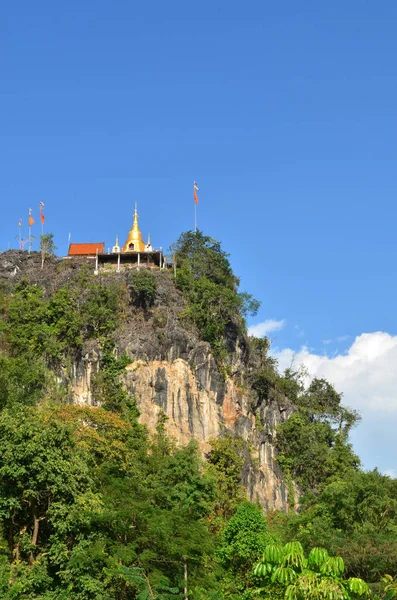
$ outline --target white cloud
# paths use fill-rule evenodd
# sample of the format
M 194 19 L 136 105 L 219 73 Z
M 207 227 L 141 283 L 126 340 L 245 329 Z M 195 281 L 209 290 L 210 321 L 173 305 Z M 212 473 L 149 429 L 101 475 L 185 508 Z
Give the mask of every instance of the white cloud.
M 354 446 L 369 469 L 378 464 L 383 471 L 394 472 L 397 459 L 397 445 L 394 440 L 397 429 L 397 337 L 384 332 L 364 333 L 357 337 L 346 352 L 330 356 L 323 354 L 317 354 L 305 347 L 296 353 L 290 349 L 285 349 L 274 352 L 282 371 L 293 363 L 297 368 L 301 363 L 306 366 L 311 376 L 323 377 L 333 383 L 338 392 L 342 392 L 344 404 L 356 409 L 361 413 L 363 420 L 353 435 Z
M 259 323 L 248 328 L 249 335 L 254 336 L 260 338 L 269 333 L 273 331 L 278 331 L 284 328 L 285 324 L 285 320 L 284 319 L 280 320 L 267 320 L 263 322 Z
M 276 353 L 281 370 L 290 365 L 292 361 L 296 365 L 305 364 L 311 376 L 324 377 L 333 383 L 338 390 L 343 392 L 351 405 L 358 409 L 367 408 L 378 411 L 387 412 L 397 412 L 397 337 L 384 332 L 368 333 L 357 337 L 346 353 L 333 356 L 313 354 L 304 346 L 297 354 L 288 348 Z

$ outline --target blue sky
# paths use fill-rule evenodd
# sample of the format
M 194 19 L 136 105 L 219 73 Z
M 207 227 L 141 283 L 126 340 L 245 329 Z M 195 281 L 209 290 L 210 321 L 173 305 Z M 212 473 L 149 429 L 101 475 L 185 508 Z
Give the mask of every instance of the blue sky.
M 125 0 L 57 3 L 25 0 L 0 7 L 0 248 L 14 246 L 19 216 L 26 224 L 28 207 L 32 206 L 38 223 L 38 201 L 46 202 L 46 229 L 54 232 L 60 254 L 66 252 L 69 231 L 73 241 L 104 241 L 111 246 L 117 233 L 123 241 L 131 223 L 134 202 L 138 200 L 141 227 L 145 235 L 150 232 L 153 244 L 166 248 L 182 231 L 193 227 L 192 181 L 199 181 L 198 227 L 222 241 L 245 288 L 263 302 L 253 326 L 270 319 L 284 322 L 269 333 L 282 364 L 289 352 L 302 356 L 337 358 L 351 355 L 356 340 L 380 343 L 390 364 L 383 376 L 389 386 L 378 401 L 378 385 L 373 386 L 371 410 L 362 396 L 362 387 L 351 385 L 350 361 L 335 380 L 349 403 L 362 410 L 365 421 L 355 432 L 354 443 L 368 468 L 378 464 L 384 471 L 393 472 L 397 459 L 393 436 L 397 420 L 397 375 L 389 338 L 359 336 L 383 332 L 394 340 L 397 333 L 395 314 L 397 237 L 395 233 L 397 186 L 397 79 L 395 65 L 397 53 L 397 4 L 391 1 L 279 2 L 130 2 Z M 366 349 L 359 344 L 365 376 L 376 382 L 381 368 L 372 362 Z

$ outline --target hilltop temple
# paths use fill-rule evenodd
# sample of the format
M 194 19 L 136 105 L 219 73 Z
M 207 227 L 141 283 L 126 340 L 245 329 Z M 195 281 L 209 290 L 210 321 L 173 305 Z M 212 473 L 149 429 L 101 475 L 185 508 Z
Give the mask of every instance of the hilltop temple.
M 95 261 L 95 272 L 98 273 L 101 269 L 114 270 L 119 272 L 123 268 L 138 268 L 142 267 L 164 269 L 166 266 L 166 261 L 161 248 L 157 249 L 152 247 L 149 234 L 147 243 L 143 242 L 143 237 L 139 228 L 137 206 L 135 202 L 135 207 L 133 223 L 127 237 L 126 241 L 122 247 L 119 246 L 119 241 L 117 235 L 115 243 L 111 250 L 105 251 L 105 242 L 93 243 L 70 243 L 68 253 L 66 259 L 78 260 L 80 262 Z

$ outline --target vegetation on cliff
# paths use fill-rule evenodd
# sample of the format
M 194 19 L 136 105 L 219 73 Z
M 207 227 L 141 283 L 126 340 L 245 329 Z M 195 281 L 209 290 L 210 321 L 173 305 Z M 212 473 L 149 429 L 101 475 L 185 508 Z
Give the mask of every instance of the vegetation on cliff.
M 177 290 L 173 282 L 174 273 L 131 272 L 122 276 L 95 277 L 87 270 L 38 256 L 38 269 L 7 280 L 0 288 L 0 594 L 3 599 L 82 600 L 168 600 L 185 598 L 204 600 L 275 598 L 355 599 L 376 595 L 390 599 L 397 595 L 397 481 L 376 472 L 365 473 L 349 442 L 349 432 L 358 420 L 358 414 L 343 406 L 341 397 L 326 380 L 307 381 L 304 373 L 290 369 L 281 375 L 269 351 L 269 340 L 247 339 L 245 315 L 259 307 L 249 295 L 238 292 L 238 281 L 220 244 L 199 232 L 183 234 L 174 247 Z M 166 417 L 161 415 L 154 435 L 140 424 L 136 401 L 123 386 L 123 372 L 129 360 L 118 348 L 119 333 L 132 321 L 156 328 L 159 348 L 172 310 L 172 318 L 196 330 L 212 347 L 220 368 L 226 365 L 238 342 L 244 350 L 244 372 L 239 373 L 239 383 L 247 387 L 260 431 L 260 408 L 274 397 L 288 397 L 295 407 L 293 414 L 277 431 L 278 463 L 294 494 L 289 512 L 264 514 L 261 506 L 248 502 L 241 480 L 246 444 L 235 436 L 212 440 L 212 449 L 204 462 L 194 441 L 178 448 L 166 433 Z M 100 369 L 93 382 L 93 393 L 98 406 L 77 406 L 70 403 L 67 372 L 74 359 L 92 344 L 100 348 Z
M 213 350 L 218 359 L 224 360 L 230 350 L 229 341 L 235 342 L 236 336 L 246 332 L 244 316 L 255 315 L 259 309 L 260 303 L 247 293 L 238 291 L 239 280 L 233 273 L 227 254 L 222 249 L 220 243 L 199 231 L 195 232 L 190 231 L 181 235 L 172 248 L 176 267 L 176 284 L 186 297 L 188 305 L 182 316 L 193 321 L 198 328 L 203 339 L 211 344 Z

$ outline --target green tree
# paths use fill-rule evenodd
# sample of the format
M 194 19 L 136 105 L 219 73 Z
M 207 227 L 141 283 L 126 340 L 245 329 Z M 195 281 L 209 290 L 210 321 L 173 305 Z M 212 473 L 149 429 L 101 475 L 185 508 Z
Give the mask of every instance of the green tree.
M 249 502 L 244 502 L 238 506 L 235 514 L 228 522 L 223 533 L 220 545 L 217 551 L 217 555 L 221 565 L 226 571 L 224 586 L 228 594 L 239 594 L 253 587 L 252 565 L 268 544 L 273 541 L 268 531 L 267 524 L 260 507 Z
M 124 413 L 130 409 L 135 405 L 134 399 L 130 397 L 123 385 L 121 375 L 124 371 L 126 366 L 130 363 L 130 360 L 125 354 L 120 357 L 115 356 L 113 343 L 109 340 L 105 340 L 103 345 L 99 371 L 93 380 L 92 391 L 94 398 L 105 408 L 112 411 Z
M 382 579 L 382 582 L 384 590 L 385 595 L 384 596 L 385 600 L 391 600 L 397 597 L 397 579 L 389 575 L 385 575 Z
M 324 548 L 313 548 L 306 559 L 302 546 L 298 541 L 288 542 L 285 546 L 275 545 L 268 545 L 264 550 L 262 559 L 254 566 L 254 574 L 263 580 L 266 592 L 271 597 L 283 595 L 286 600 L 305 600 L 309 599 L 340 600 L 346 600 L 369 597 L 370 593 L 368 586 L 362 579 L 356 578 L 343 579 L 344 567 L 343 559 L 339 557 L 331 557 Z
M 238 292 L 239 280 L 233 273 L 228 258 L 228 254 L 222 250 L 220 243 L 199 231 L 195 232 L 190 231 L 181 235 L 177 242 L 173 245 L 172 250 L 176 267 L 176 285 L 182 290 L 189 305 L 182 315 L 193 322 L 198 328 L 204 340 L 209 342 L 217 358 L 223 361 L 227 356 L 228 351 L 232 349 L 239 334 L 246 331 L 244 317 L 248 314 L 256 314 L 260 304 L 250 294 Z
M 27 357 L 23 355 L 14 357 L 10 357 L 5 354 L 0 356 L 0 409 L 7 407 L 11 407 L 20 404 L 27 404 L 32 405 L 37 403 L 42 397 L 46 382 L 46 370 L 43 361 L 39 358 Z
M 153 272 L 146 269 L 138 271 L 136 270 L 131 272 L 129 276 L 129 287 L 132 303 L 138 308 L 146 310 L 154 304 L 157 290 L 156 279 Z
M 12 295 L 8 296 L 3 308 L 3 317 L 0 330 L 3 343 L 11 356 L 27 356 L 30 361 L 42 357 L 50 367 L 56 367 L 68 355 L 74 355 L 80 350 L 85 339 L 95 338 L 103 341 L 112 334 L 119 323 L 123 296 L 121 286 L 113 283 L 105 285 L 97 281 L 89 281 L 81 288 L 80 282 L 58 288 L 55 292 L 46 294 L 45 290 L 24 280 L 14 287 Z
M 360 463 L 358 457 L 354 453 L 348 439 L 351 428 L 358 422 L 358 416 L 356 412 L 348 409 L 341 404 L 341 395 L 336 392 L 332 385 L 325 380 L 314 378 L 307 390 L 300 389 L 294 400 L 297 410 L 287 421 L 279 426 L 277 434 L 277 448 L 279 452 L 278 460 L 285 473 L 290 473 L 304 491 L 313 490 L 329 477 L 342 475 L 358 469 Z
M 107 285 L 91 280 L 84 286 L 84 300 L 81 306 L 81 314 L 82 318 L 84 335 L 89 338 L 103 339 L 109 336 L 116 328 L 119 320 L 121 309 L 122 295 L 120 286 L 116 283 L 111 282 Z
M 85 503 L 87 507 L 94 498 L 90 493 L 91 481 L 87 465 L 77 450 L 70 429 L 52 418 L 48 413 L 39 410 L 22 408 L 11 412 L 4 410 L 0 415 L 0 517 L 3 529 L 7 534 L 10 554 L 15 560 L 24 559 L 33 562 L 39 550 L 59 528 L 56 516 L 61 510 L 63 519 L 62 528 L 75 530 L 83 517 L 79 515 Z
M 329 552 L 341 554 L 345 562 L 346 571 L 349 575 L 361 577 L 372 583 L 378 581 L 386 573 L 397 573 L 397 545 L 396 541 L 397 529 L 397 481 L 375 471 L 370 472 L 352 471 L 341 477 L 334 477 L 324 482 L 317 493 L 310 493 L 302 498 L 299 514 L 292 514 L 286 517 L 288 524 L 283 534 L 284 539 L 297 538 L 307 549 L 314 546 L 325 546 Z
M 217 488 L 217 493 L 213 509 L 214 517 L 212 525 L 215 530 L 222 528 L 226 522 L 235 512 L 238 505 L 246 499 L 246 490 L 242 484 L 242 473 L 245 460 L 243 455 L 244 449 L 244 443 L 242 439 L 236 437 L 228 436 L 224 438 L 214 439 L 210 441 L 211 449 L 207 457 L 208 463 L 208 472 L 214 476 Z
M 56 248 L 54 241 L 54 233 L 49 233 L 47 234 L 42 234 L 40 237 L 40 249 L 42 260 L 41 265 L 42 270 L 43 268 L 46 257 L 50 256 L 55 254 Z

